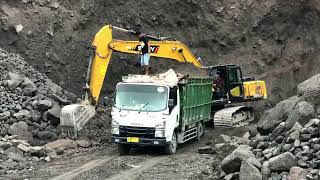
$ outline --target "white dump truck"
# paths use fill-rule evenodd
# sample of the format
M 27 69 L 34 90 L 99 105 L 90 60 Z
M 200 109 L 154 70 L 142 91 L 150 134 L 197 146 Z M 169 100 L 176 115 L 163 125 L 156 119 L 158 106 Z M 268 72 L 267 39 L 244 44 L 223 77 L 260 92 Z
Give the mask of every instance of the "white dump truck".
M 119 151 L 121 155 L 128 154 L 131 148 L 137 146 L 162 146 L 166 154 L 174 154 L 179 144 L 195 138 L 200 138 L 204 132 L 204 123 L 210 120 L 212 95 L 212 78 L 180 78 L 171 70 L 164 74 L 152 77 L 141 75 L 130 75 L 123 78 L 123 81 L 117 84 L 116 89 L 115 104 L 112 111 L 112 141 L 118 144 Z

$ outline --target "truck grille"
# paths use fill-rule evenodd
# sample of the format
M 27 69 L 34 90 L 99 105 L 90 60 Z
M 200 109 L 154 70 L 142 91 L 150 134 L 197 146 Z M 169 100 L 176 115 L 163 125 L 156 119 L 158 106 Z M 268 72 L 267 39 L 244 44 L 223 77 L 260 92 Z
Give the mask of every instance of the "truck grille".
M 140 127 L 124 126 L 120 126 L 119 128 L 120 132 L 120 136 L 123 137 L 131 137 L 148 138 L 155 138 L 155 128 L 144 127 Z

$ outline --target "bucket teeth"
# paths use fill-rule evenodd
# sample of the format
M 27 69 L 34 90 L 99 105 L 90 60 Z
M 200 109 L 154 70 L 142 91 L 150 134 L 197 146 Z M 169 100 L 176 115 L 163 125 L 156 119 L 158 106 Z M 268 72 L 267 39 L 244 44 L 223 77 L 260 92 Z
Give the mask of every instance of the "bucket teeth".
M 78 132 L 75 131 L 74 128 L 70 127 L 63 127 L 61 128 L 63 136 L 73 139 L 76 139 L 78 136 Z

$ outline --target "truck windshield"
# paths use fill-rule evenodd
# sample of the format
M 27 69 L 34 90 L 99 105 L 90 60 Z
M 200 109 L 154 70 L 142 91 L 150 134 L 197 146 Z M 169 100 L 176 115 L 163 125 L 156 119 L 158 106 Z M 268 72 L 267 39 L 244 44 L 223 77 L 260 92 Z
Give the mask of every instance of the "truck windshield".
M 164 86 L 148 85 L 125 84 L 120 84 L 117 86 L 116 93 L 116 108 L 122 110 L 127 110 L 144 111 L 153 112 L 165 110 L 167 108 L 168 88 Z

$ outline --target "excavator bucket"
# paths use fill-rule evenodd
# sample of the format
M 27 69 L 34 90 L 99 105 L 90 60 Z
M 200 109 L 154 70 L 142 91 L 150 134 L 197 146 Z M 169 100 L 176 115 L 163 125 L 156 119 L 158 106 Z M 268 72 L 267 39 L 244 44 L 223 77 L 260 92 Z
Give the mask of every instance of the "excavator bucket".
M 89 120 L 92 119 L 95 114 L 95 107 L 89 104 L 89 102 L 88 101 L 81 104 L 75 104 L 64 106 L 61 112 L 60 122 L 60 126 L 62 129 L 62 133 L 63 133 L 69 137 L 77 138 L 78 133 Z

